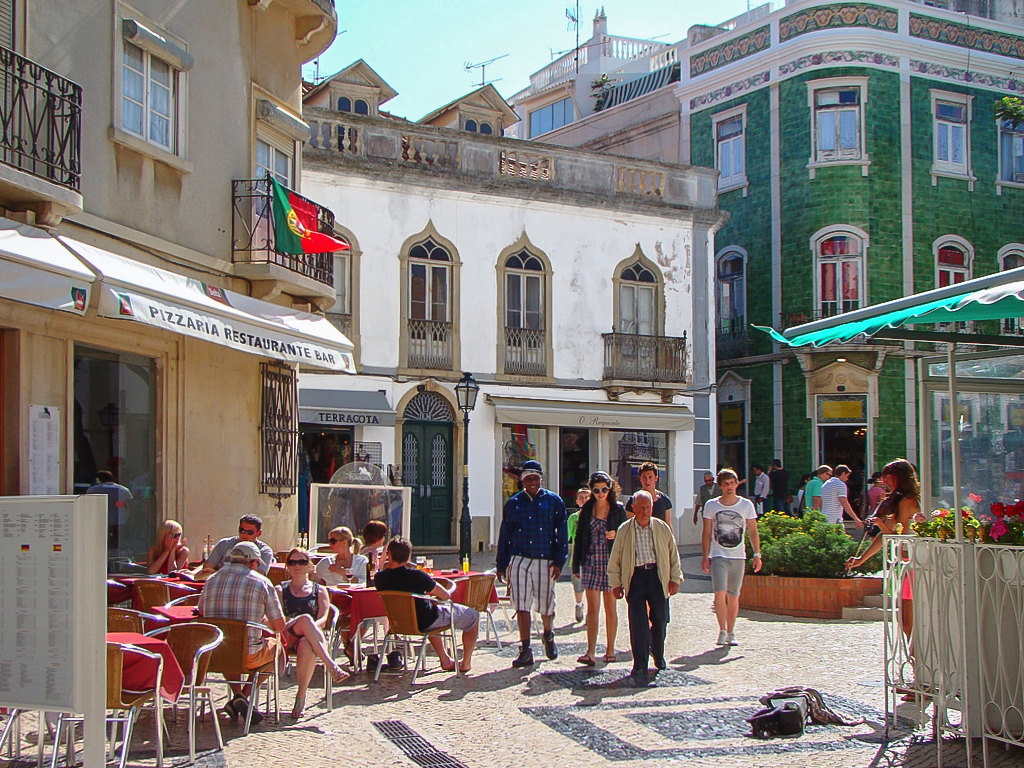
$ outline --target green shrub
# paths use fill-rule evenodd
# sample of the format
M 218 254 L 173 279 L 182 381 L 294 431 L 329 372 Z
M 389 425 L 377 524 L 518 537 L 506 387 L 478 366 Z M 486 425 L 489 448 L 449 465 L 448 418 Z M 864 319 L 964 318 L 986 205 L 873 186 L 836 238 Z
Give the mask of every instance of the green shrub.
M 859 544 L 847 535 L 841 524 L 829 524 L 821 511 L 808 510 L 801 520 L 777 513 L 770 513 L 758 520 L 762 559 L 761 575 L 771 575 L 828 578 L 839 578 L 875 572 L 882 568 L 879 554 L 854 571 L 847 571 L 844 566 L 848 558 L 854 556 Z M 747 541 L 748 557 L 752 555 L 751 544 Z

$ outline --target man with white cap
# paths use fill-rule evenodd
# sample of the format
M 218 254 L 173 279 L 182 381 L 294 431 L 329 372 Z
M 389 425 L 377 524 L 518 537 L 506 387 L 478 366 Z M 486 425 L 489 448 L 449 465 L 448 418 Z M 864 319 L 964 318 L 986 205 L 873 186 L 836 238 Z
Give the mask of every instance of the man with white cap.
M 227 563 L 207 580 L 199 600 L 199 614 L 204 617 L 240 620 L 263 624 L 276 633 L 284 632 L 286 622 L 277 592 L 268 578 L 258 571 L 263 562 L 260 550 L 254 542 L 240 541 L 228 552 Z M 281 646 L 277 636 L 264 638 L 262 631 L 252 627 L 249 631 L 246 664 L 246 669 L 257 669 L 273 661 Z M 235 697 L 225 705 L 224 710 L 232 719 L 246 716 L 249 704 L 246 698 L 250 687 L 231 684 Z M 251 716 L 252 724 L 258 724 L 264 717 L 254 709 Z
M 523 490 L 511 497 L 505 504 L 498 542 L 496 569 L 499 579 L 508 581 L 511 599 L 516 612 L 521 644 L 520 654 L 513 662 L 513 667 L 526 667 L 534 663 L 530 640 L 532 609 L 541 614 L 544 629 L 542 639 L 547 658 L 556 659 L 558 652 L 554 641 L 553 622 L 555 607 L 555 584 L 568 557 L 567 513 L 563 499 L 542 487 L 543 469 L 538 461 L 530 460 L 523 463 L 520 471 Z

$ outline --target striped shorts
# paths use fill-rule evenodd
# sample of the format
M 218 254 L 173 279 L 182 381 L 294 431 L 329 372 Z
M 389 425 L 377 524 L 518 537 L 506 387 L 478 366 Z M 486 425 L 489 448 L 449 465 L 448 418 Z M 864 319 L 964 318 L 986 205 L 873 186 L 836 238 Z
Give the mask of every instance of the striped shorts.
M 515 555 L 511 560 L 508 571 L 510 598 L 516 611 L 535 611 L 544 616 L 553 615 L 555 611 L 555 582 L 550 577 L 549 570 L 550 560 L 530 559 Z

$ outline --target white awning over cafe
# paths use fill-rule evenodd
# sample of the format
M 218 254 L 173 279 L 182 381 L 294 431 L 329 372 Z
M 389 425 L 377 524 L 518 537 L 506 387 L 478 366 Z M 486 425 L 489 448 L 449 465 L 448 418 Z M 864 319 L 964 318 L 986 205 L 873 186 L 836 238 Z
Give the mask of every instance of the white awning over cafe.
M 325 318 L 256 299 L 130 259 L 64 236 L 57 236 L 58 240 L 99 275 L 99 316 L 141 323 L 264 357 L 318 368 L 355 373 L 351 342 Z
M 56 309 L 84 316 L 95 276 L 83 263 L 46 232 L 31 226 L 0 218 L 0 297 L 51 309 Z
M 487 402 L 494 406 L 498 422 L 504 424 L 517 424 L 633 430 L 656 430 L 661 431 L 694 430 L 694 417 L 692 412 L 686 405 L 652 404 L 633 402 L 600 402 L 553 400 L 533 398 L 522 398 L 488 395 Z

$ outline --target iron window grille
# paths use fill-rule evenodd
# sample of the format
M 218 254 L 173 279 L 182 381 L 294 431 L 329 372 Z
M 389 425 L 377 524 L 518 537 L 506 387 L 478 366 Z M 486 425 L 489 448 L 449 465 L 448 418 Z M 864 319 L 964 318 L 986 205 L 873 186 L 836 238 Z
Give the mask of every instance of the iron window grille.
M 298 482 L 298 445 L 299 441 L 297 373 L 294 369 L 280 362 L 261 362 L 261 383 L 262 387 L 260 436 L 261 440 L 261 485 L 260 492 L 278 500 L 279 509 L 282 500 L 295 494 Z

